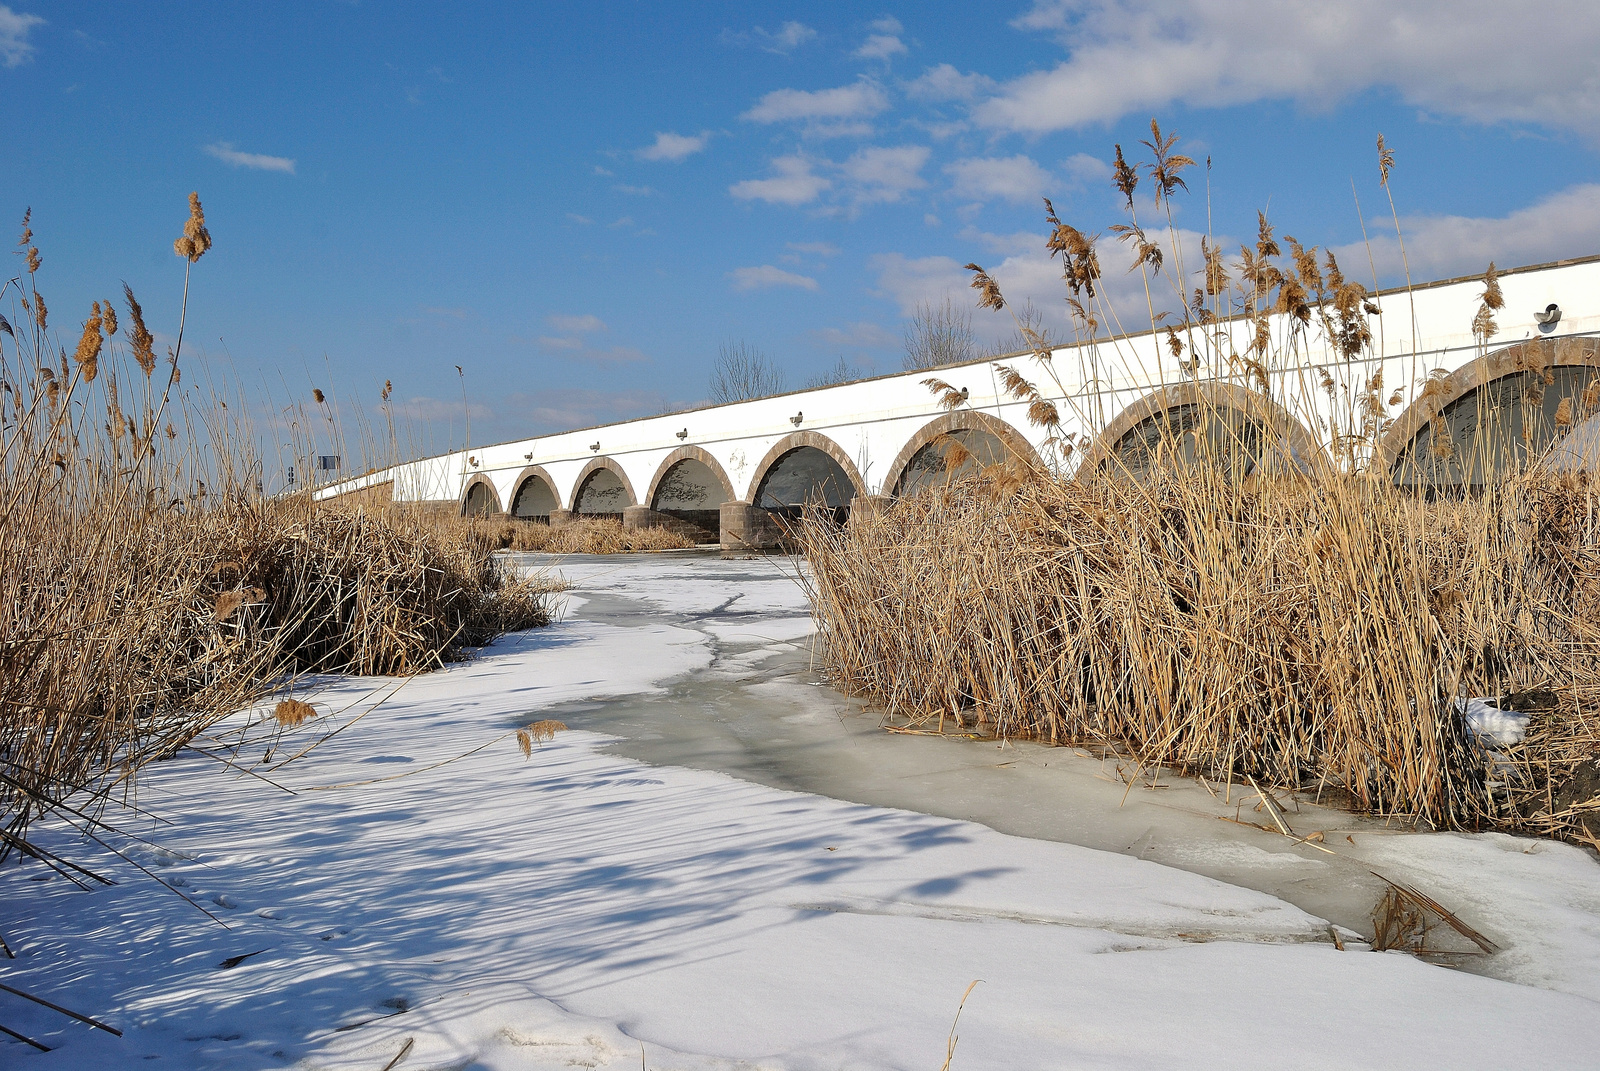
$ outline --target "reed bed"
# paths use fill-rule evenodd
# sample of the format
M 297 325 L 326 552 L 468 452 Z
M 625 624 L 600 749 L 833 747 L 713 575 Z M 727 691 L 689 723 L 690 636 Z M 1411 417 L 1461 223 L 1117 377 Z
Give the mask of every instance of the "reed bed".
M 1600 565 L 1593 538 L 1593 491 L 1580 479 L 1544 477 L 1512 481 L 1485 498 L 1443 505 L 1424 503 L 1365 477 L 1270 481 L 1242 491 L 1204 473 L 1163 471 L 1145 483 L 1114 479 L 1071 481 L 1004 466 L 908 500 L 842 529 L 815 515 L 801 524 L 825 661 L 844 690 L 870 698 L 892 717 L 976 727 L 991 735 L 1112 748 L 1139 759 L 1216 779 L 1319 792 L 1366 811 L 1452 828 L 1510 827 L 1583 836 L 1582 814 L 1553 808 L 1546 799 L 1600 748 L 1600 720 L 1592 712 L 1600 681 L 1594 609 L 1600 596 Z M 1490 750 L 1469 735 L 1456 702 L 1461 696 L 1550 695 L 1523 745 Z
M 462 521 L 473 533 L 494 548 L 560 554 L 613 554 L 693 548 L 696 542 L 677 531 L 665 527 L 627 528 L 614 519 L 577 519 L 560 526 L 505 519 L 473 519 Z
M 27 270 L 0 285 L 9 315 L 0 319 L 0 693 L 0 861 L 15 851 L 70 869 L 27 840 L 29 822 L 50 811 L 92 833 L 108 800 L 131 799 L 142 764 L 173 752 L 210 725 L 305 671 L 410 674 L 439 665 L 502 631 L 545 624 L 551 612 L 546 583 L 512 575 L 481 540 L 420 522 L 397 509 L 317 506 L 307 496 L 267 499 L 256 490 L 253 438 L 223 402 L 203 406 L 181 391 L 182 320 L 166 359 L 158 359 L 138 301 L 125 287 L 121 302 L 94 302 L 73 355 L 57 344 L 39 283 L 42 258 L 25 220 L 21 245 Z M 188 272 L 212 243 L 197 196 L 191 198 L 191 215 L 175 248 Z
M 1414 382 L 1383 385 L 1381 307 L 1326 254 L 1286 237 L 1287 257 L 1263 212 L 1256 241 L 1230 263 L 1209 237 L 1191 271 L 1170 208 L 1194 162 L 1152 121 L 1147 163 L 1130 162 L 1117 145 L 1114 178 L 1127 219 L 1109 228 L 1142 278 L 1151 331 L 1170 349 L 1177 371 L 1140 369 L 1152 381 L 1191 388 L 1199 417 L 1155 423 L 1140 452 L 1119 455 L 1081 385 L 1099 382 L 1101 356 L 1125 354 L 1100 325 L 1124 325 L 1101 284 L 1100 236 L 1063 222 L 1047 200 L 1045 248 L 1059 260 L 1082 367 L 1064 376 L 1046 339 L 1022 318 L 1016 324 L 1029 352 L 995 368 L 1000 381 L 1044 435 L 1043 463 L 1018 458 L 957 479 L 970 456 L 955 442 L 944 451 L 949 478 L 842 528 L 817 511 L 798 522 L 826 668 L 845 691 L 866 697 L 894 718 L 975 726 L 995 736 L 1094 746 L 1213 779 L 1314 792 L 1360 810 L 1441 828 L 1509 828 L 1600 842 L 1600 549 L 1595 534 L 1596 492 L 1585 474 L 1555 474 L 1538 464 L 1522 424 L 1528 463 L 1506 464 L 1485 423 L 1474 444 L 1454 444 L 1441 414 L 1441 369 L 1412 358 Z M 1378 449 L 1393 407 L 1409 397 L 1430 412 L 1433 458 L 1487 478 L 1429 497 L 1395 485 Z M 1462 715 L 1467 696 L 1530 714 L 1525 740 L 1502 746 L 1471 734 Z M 1303 417 L 1315 450 L 1271 422 L 1254 424 L 1228 398 L 1259 398 L 1296 413 L 1307 395 L 1285 389 L 1298 381 L 1326 399 Z M 1486 356 L 1503 300 L 1492 263 L 1471 332 Z M 1593 388 L 1562 401 L 1553 423 L 1558 437 L 1600 403 Z M 980 308 L 1010 310 L 998 280 L 969 263 Z M 924 382 L 952 411 L 966 406 L 966 394 L 935 377 Z M 1379 137 L 1379 179 L 1387 195 L 1394 155 Z M 1165 236 L 1139 217 L 1152 204 Z M 1064 422 L 1058 403 L 1074 407 L 1076 428 Z M 1537 413 L 1542 384 L 1523 399 Z

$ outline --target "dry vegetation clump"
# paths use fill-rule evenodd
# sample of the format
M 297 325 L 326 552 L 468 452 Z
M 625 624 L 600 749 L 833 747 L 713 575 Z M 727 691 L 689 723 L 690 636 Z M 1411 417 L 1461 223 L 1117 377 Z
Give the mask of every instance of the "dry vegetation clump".
M 559 526 L 501 518 L 464 520 L 473 533 L 495 549 L 542 552 L 556 554 L 611 554 L 692 548 L 697 545 L 694 540 L 666 527 L 627 528 L 614 519 L 577 519 Z
M 1189 272 L 1169 207 L 1193 164 L 1152 122 L 1151 161 L 1135 167 L 1117 146 L 1115 177 L 1129 220 L 1110 228 L 1143 279 L 1152 328 L 1182 374 L 1134 365 L 1131 371 L 1197 398 L 1195 419 L 1157 419 L 1139 454 L 1118 454 L 1087 386 L 1100 381 L 1102 361 L 1137 362 L 1100 325 L 1125 325 L 1105 298 L 1096 236 L 1063 222 L 1046 200 L 1047 247 L 1060 261 L 1082 366 L 1064 377 L 1038 328 L 1017 320 L 1030 352 L 995 372 L 1044 437 L 1044 465 L 1018 458 L 957 480 L 961 450 L 946 454 L 950 478 L 840 529 L 816 513 L 799 524 L 825 662 L 841 686 L 899 717 L 978 726 L 995 736 L 1097 746 L 1216 779 L 1319 792 L 1359 809 L 1440 827 L 1521 829 L 1600 843 L 1600 557 L 1594 488 L 1587 475 L 1546 472 L 1528 447 L 1531 416 L 1522 423 L 1528 464 L 1463 455 L 1463 469 L 1492 474 L 1482 482 L 1431 499 L 1395 485 L 1378 448 L 1394 407 L 1410 396 L 1439 428 L 1441 370 L 1412 355 L 1412 383 L 1384 386 L 1379 304 L 1328 255 L 1286 237 L 1287 257 L 1263 212 L 1256 242 L 1231 265 L 1209 240 Z M 1530 714 L 1526 739 L 1509 746 L 1472 734 L 1462 714 L 1467 696 Z M 1472 332 L 1484 357 L 1503 299 L 1491 264 Z M 1314 443 L 1219 398 L 1250 398 L 1260 411 L 1295 412 L 1308 395 L 1315 404 L 1298 412 Z M 1144 229 L 1133 192 L 1148 178 L 1167 238 Z M 971 264 L 980 307 L 1011 309 L 996 279 Z M 966 394 L 937 378 L 924 381 L 949 410 L 967 405 Z M 1564 399 L 1554 421 L 1557 437 L 1574 424 L 1577 399 Z M 1390 304 L 1390 333 L 1406 336 L 1403 302 Z M 1380 179 L 1386 190 L 1394 159 L 1380 137 Z M 1436 458 L 1457 457 L 1447 431 L 1435 438 Z
M 397 510 L 314 506 L 305 496 L 267 500 L 255 490 L 252 436 L 231 422 L 226 406 L 203 410 L 179 391 L 182 333 L 164 361 L 158 359 L 138 301 L 125 287 L 122 315 L 113 301 L 95 302 L 72 357 L 55 344 L 37 277 L 42 260 L 25 221 L 22 244 L 25 272 L 0 286 L 11 306 L 0 320 L 0 800 L 0 860 L 13 850 L 44 858 L 26 837 L 29 821 L 48 810 L 89 828 L 110 796 L 131 791 L 135 773 L 147 761 L 170 754 L 218 719 L 261 697 L 286 673 L 317 671 L 402 674 L 426 670 L 503 631 L 549 621 L 548 586 L 512 575 L 483 543 L 418 522 Z M 176 247 L 189 269 L 212 244 L 198 198 L 191 197 L 189 219 Z M 277 708 L 278 721 L 289 726 L 311 715 L 292 701 Z
M 891 716 L 975 725 L 996 736 L 1115 747 L 1139 758 L 1216 778 L 1343 793 L 1360 809 L 1450 826 L 1571 827 L 1538 798 L 1600 746 L 1600 720 L 1585 712 L 1600 693 L 1599 564 L 1592 531 L 1592 489 L 1570 478 L 1526 478 L 1482 499 L 1434 507 L 1365 477 L 1271 481 L 1243 491 L 1202 472 L 1164 473 L 1147 484 L 1115 479 L 1064 481 L 1003 467 L 914 498 L 841 529 L 814 517 L 801 528 L 827 662 L 843 688 L 877 701 Z M 1524 694 L 1541 689 L 1553 697 L 1525 743 L 1492 753 L 1469 737 L 1457 697 Z

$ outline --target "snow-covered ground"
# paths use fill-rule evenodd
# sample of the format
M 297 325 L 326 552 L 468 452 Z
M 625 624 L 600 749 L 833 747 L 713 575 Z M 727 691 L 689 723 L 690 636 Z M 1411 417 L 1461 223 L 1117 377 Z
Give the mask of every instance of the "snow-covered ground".
M 277 740 L 258 722 L 238 754 L 272 784 L 189 751 L 146 772 L 135 815 L 109 817 L 149 842 L 120 841 L 160 883 L 49 823 L 37 831 L 47 846 L 117 876 L 120 885 L 83 892 L 33 864 L 0 868 L 0 927 L 19 958 L 0 963 L 0 980 L 123 1029 L 120 1040 L 0 991 L 0 1024 L 55 1047 L 48 1055 L 0 1037 L 0 1068 L 353 1068 L 431 1068 L 940 1068 L 960 996 L 978 978 L 960 1018 L 953 1068 L 1293 1067 L 1596 1067 L 1600 1038 L 1600 866 L 1579 849 L 1505 837 L 1393 836 L 1356 822 L 1324 837 L 1328 853 L 1173 804 L 1162 792 L 1106 785 L 1111 803 L 1025 838 L 970 821 L 778 789 L 801 775 L 771 759 L 760 777 L 720 774 L 712 722 L 765 717 L 766 736 L 813 760 L 816 780 L 881 744 L 935 760 L 862 792 L 958 794 L 1015 773 L 1048 808 L 1053 785 L 1081 777 L 1063 750 L 1019 749 L 997 764 L 990 744 L 845 732 L 849 705 L 795 676 L 809 626 L 800 592 L 776 564 L 682 555 L 564 562 L 577 586 L 562 624 L 500 641 L 475 661 L 406 682 L 325 680 L 315 700 L 326 716 Z M 1439 898 L 1503 948 L 1468 974 L 1397 954 L 1340 950 L 1297 892 L 1370 866 Z M 636 739 L 574 729 L 523 755 L 510 731 L 545 716 L 600 722 L 620 709 Z M 616 752 L 653 746 L 685 738 L 706 743 L 699 761 L 654 765 Z M 1165 832 L 1109 851 L 1066 840 L 1126 835 L 1130 813 Z M 1206 875 L 1232 873 L 1283 874 L 1281 896 Z

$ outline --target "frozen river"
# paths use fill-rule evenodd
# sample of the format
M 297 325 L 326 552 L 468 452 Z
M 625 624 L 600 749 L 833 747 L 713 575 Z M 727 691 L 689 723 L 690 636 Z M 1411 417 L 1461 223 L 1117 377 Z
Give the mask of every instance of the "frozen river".
M 55 1068 L 549 1069 L 578 1067 L 802 1070 L 941 1067 L 964 991 L 954 1068 L 1591 1067 L 1600 1039 L 1600 869 L 1578 848 L 1501 836 L 1406 835 L 1303 803 L 1287 807 L 1295 838 L 1221 820 L 1262 821 L 1249 791 L 1162 778 L 1157 788 L 1073 750 L 899 734 L 821 683 L 808 655 L 812 628 L 792 560 L 724 561 L 709 553 L 545 560 L 571 583 L 565 616 L 552 627 L 503 638 L 472 661 L 406 681 L 334 678 L 305 683 L 321 717 L 281 735 L 267 718 L 242 713 L 201 745 L 232 750 L 233 767 L 192 750 L 146 770 L 134 813 L 115 816 L 126 864 L 52 822 L 37 829 L 42 845 L 116 876 L 117 886 L 83 890 L 33 864 L 0 867 L 3 931 L 19 958 L 0 964 L 6 983 L 118 1026 L 120 1039 L 0 993 L 0 1024 L 54 1048 L 46 1054 L 0 1039 L 0 1066 Z M 1494 955 L 1457 956 L 1473 973 L 1361 949 L 1379 883 L 1369 869 L 1422 889 L 1495 941 Z M 522 754 L 514 730 L 551 717 L 572 727 Z

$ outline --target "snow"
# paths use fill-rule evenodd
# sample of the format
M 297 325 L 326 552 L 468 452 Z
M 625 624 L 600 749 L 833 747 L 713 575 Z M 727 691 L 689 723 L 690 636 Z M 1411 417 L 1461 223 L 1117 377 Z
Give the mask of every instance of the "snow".
M 522 755 L 510 730 L 571 709 L 659 709 L 663 736 L 678 731 L 682 704 L 770 705 L 799 750 L 828 718 L 817 691 L 773 678 L 774 661 L 803 664 L 808 625 L 796 585 L 773 565 L 683 555 L 561 562 L 576 586 L 567 618 L 553 627 L 503 639 L 474 661 L 405 682 L 326 679 L 314 699 L 326 716 L 275 741 L 260 721 L 247 731 L 240 761 L 288 757 L 341 724 L 351 727 L 283 766 L 258 768 L 284 791 L 189 752 L 146 771 L 135 814 L 111 820 L 151 842 L 121 841 L 159 884 L 50 823 L 37 830 L 48 847 L 116 875 L 120 885 L 84 892 L 32 865 L 0 868 L 5 934 L 20 958 L 0 965 L 0 980 L 123 1028 L 120 1040 L 0 992 L 0 1023 L 58 1048 L 48 1055 L 0 1041 L 4 1068 L 382 1068 L 411 1043 L 396 1068 L 939 1068 L 961 994 L 978 978 L 961 1016 L 954 1068 L 1592 1066 L 1600 1035 L 1600 869 L 1579 849 L 1503 836 L 1362 836 L 1361 850 L 1493 932 L 1520 983 L 1434 966 L 1407 955 L 1335 950 L 1325 921 L 1282 897 L 1148 860 L 1069 843 L 1012 836 L 973 822 L 779 789 L 711 770 L 650 764 L 615 753 L 616 736 L 574 729 Z M 1330 868 L 1247 840 L 1196 844 L 1194 865 L 1259 867 L 1294 882 Z

